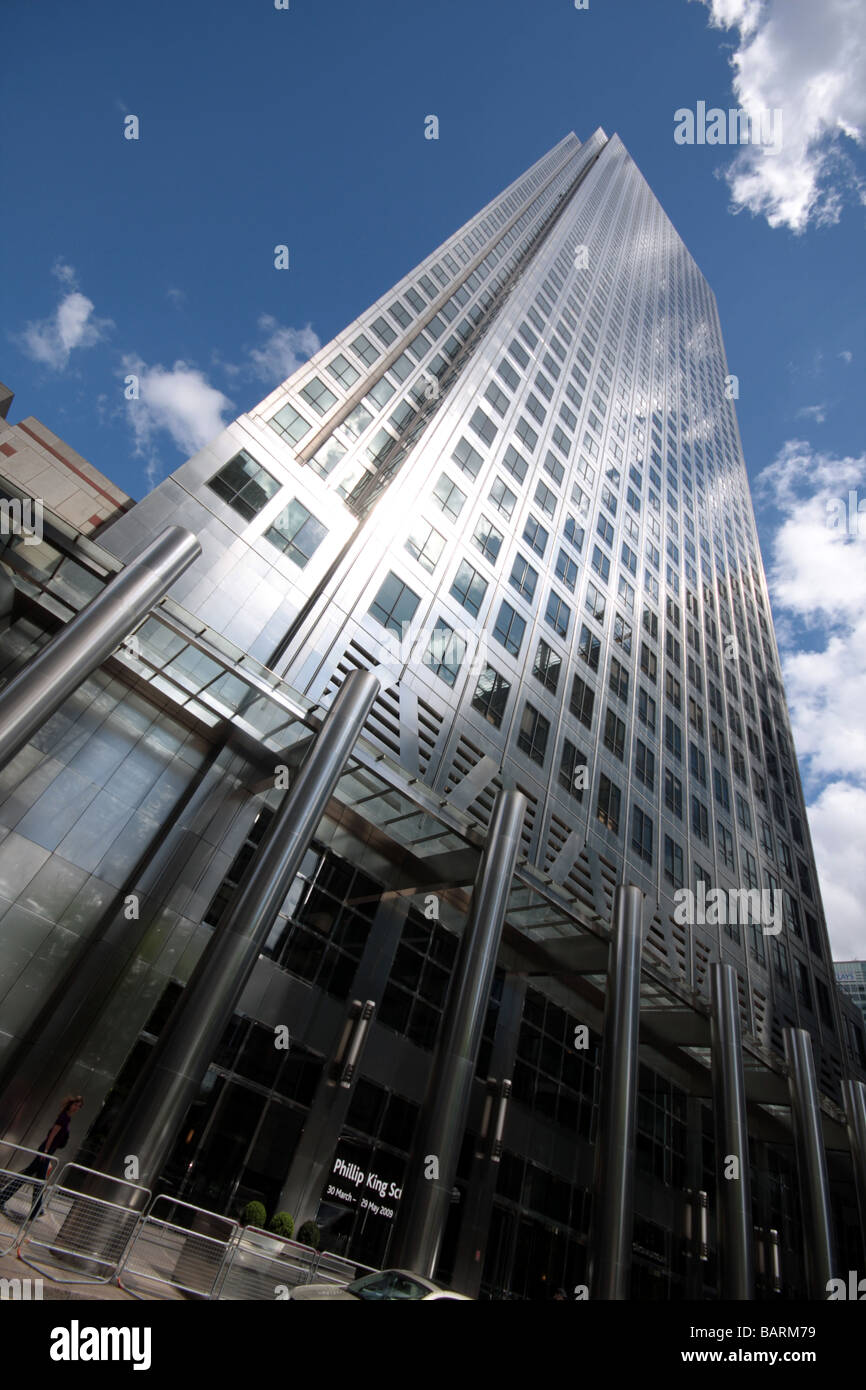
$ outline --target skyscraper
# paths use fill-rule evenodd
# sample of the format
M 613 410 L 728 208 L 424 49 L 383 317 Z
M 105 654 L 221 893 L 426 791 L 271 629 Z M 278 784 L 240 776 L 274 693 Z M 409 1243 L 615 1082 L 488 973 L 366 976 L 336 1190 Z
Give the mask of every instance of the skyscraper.
M 851 1167 L 844 1135 L 843 1082 L 866 1076 L 863 1023 L 838 1000 L 739 435 L 715 298 L 619 138 L 598 130 L 585 144 L 570 134 L 287 380 L 95 538 L 116 566 L 171 522 L 193 531 L 203 551 L 113 664 L 105 746 L 73 745 L 72 775 L 99 782 L 88 825 L 75 835 L 72 784 L 49 792 L 44 754 L 60 758 L 65 725 L 4 774 L 15 806 L 34 806 L 7 828 L 111 886 L 87 918 L 71 916 L 83 952 L 112 964 L 77 1031 L 34 1043 L 33 1010 L 47 1007 L 49 984 L 18 984 L 20 1043 L 7 1052 L 31 1079 L 15 1114 L 41 1124 L 34 1059 L 63 1042 L 70 1080 L 106 1105 L 87 1139 L 94 1162 L 167 1019 L 220 921 L 228 921 L 317 727 L 351 672 L 370 670 L 380 683 L 362 733 L 224 1029 L 187 1119 L 178 1111 L 163 1177 L 191 1200 L 222 1208 L 254 1195 L 318 1220 L 353 1257 L 380 1264 L 392 1250 L 402 1188 L 418 1203 L 419 1135 L 448 1148 L 433 1119 L 448 1072 L 461 936 L 484 932 L 479 859 L 503 805 L 522 815 L 504 924 L 488 923 L 493 988 L 474 1004 L 481 1052 L 461 1057 L 476 1073 L 447 1184 L 460 1199 L 402 1240 L 463 1287 L 492 1296 L 539 1296 L 546 1287 L 584 1282 L 587 1248 L 605 1227 L 605 1176 L 592 1173 L 592 1145 L 607 1152 L 638 1091 L 634 1144 L 635 1226 L 624 1231 L 636 1296 L 698 1296 L 726 1286 L 725 1266 L 746 1277 L 756 1227 L 761 1291 L 817 1289 L 822 1268 L 799 1245 L 823 1226 L 796 1174 L 822 1161 L 826 1248 L 853 1245 Z M 640 1053 L 620 1091 L 598 1064 L 630 987 L 609 927 L 618 883 L 641 889 Z M 738 1209 L 717 1182 L 722 1125 L 738 1122 L 709 1084 L 736 1061 L 752 1144 Z M 164 797 L 149 797 L 136 738 L 179 750 Z M 795 1117 L 805 1095 L 823 1116 L 827 1156 L 809 1151 Z M 732 991 L 743 1049 L 721 1029 L 723 990 Z M 144 903 L 133 927 L 119 928 L 119 897 Z M 116 806 L 128 812 L 97 859 Z M 282 1024 L 292 1036 L 284 1055 L 269 1037 Z M 123 749 L 132 798 L 111 755 Z

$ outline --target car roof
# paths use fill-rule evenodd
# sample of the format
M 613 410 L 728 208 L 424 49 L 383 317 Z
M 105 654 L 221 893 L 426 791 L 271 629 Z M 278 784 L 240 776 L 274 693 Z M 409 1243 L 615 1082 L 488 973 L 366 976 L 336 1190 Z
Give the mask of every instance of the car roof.
M 433 1290 L 441 1290 L 445 1287 L 424 1276 L 422 1276 L 413 1271 L 400 1268 L 393 1267 L 382 1270 L 381 1273 L 385 1274 L 396 1273 L 422 1284 Z

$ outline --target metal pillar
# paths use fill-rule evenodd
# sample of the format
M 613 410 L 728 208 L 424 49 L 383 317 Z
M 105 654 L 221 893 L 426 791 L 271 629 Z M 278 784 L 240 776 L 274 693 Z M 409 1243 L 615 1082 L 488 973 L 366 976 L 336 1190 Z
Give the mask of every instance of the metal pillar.
M 197 538 L 185 528 L 169 526 L 106 584 L 105 588 L 57 633 L 0 692 L 0 768 L 6 765 L 48 718 L 118 646 L 122 640 L 202 552 Z
M 866 1083 L 853 1079 L 843 1081 L 842 1088 L 847 1120 L 847 1128 L 852 1160 L 860 1221 L 861 1237 L 864 1259 L 866 1259 Z
M 803 1219 L 803 1242 L 809 1298 L 826 1300 L 829 1280 L 834 1277 L 834 1257 L 827 1171 L 811 1037 L 806 1030 L 788 1027 L 783 1030 L 785 1053 L 789 1068 L 789 1086 Z
M 97 1167 L 122 1172 L 126 1155 L 136 1155 L 141 1182 L 154 1182 L 237 1004 L 379 690 L 379 680 L 369 671 L 354 671 L 345 680 L 294 783 L 288 791 L 222 921 L 215 930 L 148 1061 L 141 1078 L 101 1152 Z
M 464 1130 L 474 1074 L 526 807 L 525 797 L 517 791 L 502 791 L 498 796 L 473 891 L 471 914 L 463 934 L 443 1016 L 394 1239 L 392 1262 L 432 1278 L 444 1231 Z
M 590 1293 L 593 1300 L 628 1300 L 633 1236 L 633 1202 L 636 1118 L 638 1082 L 638 1052 L 643 893 L 636 885 L 621 885 L 616 888 L 613 907 L 613 933 L 607 983 L 600 1088 L 600 1102 L 590 1254 Z
M 501 1105 L 502 1083 L 500 1079 L 494 1102 L 489 1113 L 487 1142 L 483 1156 L 476 1155 L 470 1174 L 464 1215 L 461 1223 L 451 1282 L 452 1287 L 474 1298 L 478 1297 L 483 1272 L 488 1237 L 500 1165 L 492 1150 L 494 1128 Z M 513 1074 L 527 987 L 525 977 L 508 974 L 505 979 L 489 1066 L 490 1073 L 496 1078 L 510 1079 Z M 491 1097 L 489 1091 L 483 1103 L 486 1107 Z
M 715 1124 L 715 1146 L 718 1241 L 720 1261 L 720 1297 L 726 1300 L 750 1300 L 754 1297 L 753 1238 L 749 1150 L 741 1038 L 737 974 L 733 966 L 716 962 L 710 966 L 712 1087 Z M 731 1158 L 737 1159 L 737 1176 L 728 1176 Z

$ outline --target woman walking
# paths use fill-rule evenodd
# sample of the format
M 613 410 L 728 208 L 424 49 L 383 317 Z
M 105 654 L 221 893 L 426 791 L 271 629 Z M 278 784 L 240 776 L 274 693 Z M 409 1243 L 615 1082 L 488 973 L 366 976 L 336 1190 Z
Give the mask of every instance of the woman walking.
M 5 1215 L 10 1216 L 6 1209 L 6 1204 L 25 1182 L 30 1178 L 45 1180 L 52 1169 L 51 1156 L 65 1147 L 68 1142 L 71 1119 L 85 1102 L 80 1094 L 71 1094 L 64 1099 L 60 1113 L 31 1163 L 16 1177 L 7 1182 L 0 1191 L 0 1209 Z M 44 1181 L 33 1183 L 33 1197 L 29 1219 L 35 1219 L 41 1209 L 44 1193 Z

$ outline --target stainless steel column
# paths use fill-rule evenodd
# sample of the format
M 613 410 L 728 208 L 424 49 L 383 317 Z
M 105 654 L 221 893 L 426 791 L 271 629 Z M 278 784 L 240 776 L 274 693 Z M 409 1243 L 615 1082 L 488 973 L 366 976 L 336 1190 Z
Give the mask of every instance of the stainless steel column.
M 141 1078 L 101 1152 L 96 1166 L 120 1174 L 125 1156 L 136 1155 L 140 1180 L 146 1184 L 155 1180 L 230 1019 L 366 719 L 379 688 L 379 680 L 369 671 L 353 671 L 345 680 L 294 783 L 288 791 L 222 921 L 215 930 L 148 1061 Z
M 847 1119 L 847 1126 L 860 1220 L 861 1234 L 861 1243 L 864 1259 L 866 1261 L 866 1083 L 852 1079 L 843 1081 L 843 1095 Z
M 0 693 L 0 769 L 4 766 L 77 687 L 116 649 L 122 640 L 202 552 L 197 538 L 183 527 L 168 527 L 125 567 L 33 657 Z
M 633 1201 L 636 1115 L 638 1082 L 638 1052 L 643 895 L 639 887 L 622 885 L 616 888 L 613 909 L 613 937 L 608 972 L 603 1039 L 590 1263 L 590 1296 L 597 1300 L 628 1300 L 633 1236 Z
M 805 1030 L 787 1027 L 783 1031 L 785 1053 L 789 1068 L 789 1086 L 803 1220 L 803 1241 L 809 1298 L 826 1300 L 828 1281 L 834 1277 L 834 1259 L 828 1183 L 821 1117 L 810 1033 Z
M 727 1300 L 750 1300 L 754 1297 L 753 1230 L 750 1185 L 750 1167 L 737 976 L 733 965 L 716 963 L 710 966 L 712 1087 L 715 1124 L 715 1151 L 720 1271 L 720 1298 Z M 737 1178 L 726 1177 L 725 1169 L 731 1156 L 738 1160 Z
M 438 1039 L 406 1184 L 400 1207 L 390 1261 L 432 1278 L 444 1231 L 464 1130 L 472 1085 L 526 806 L 524 795 L 515 791 L 502 791 L 498 797 L 474 887 L 471 914 L 460 945 Z

